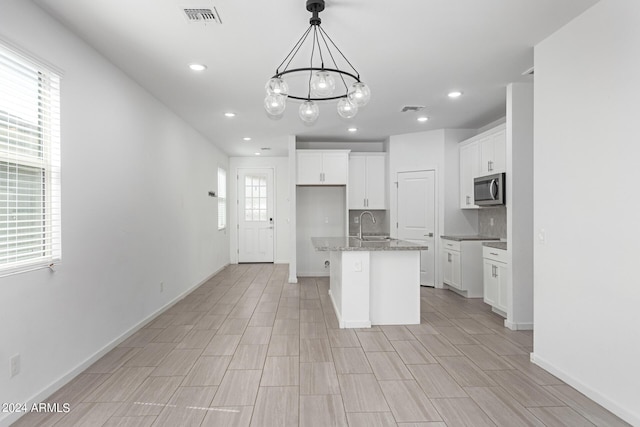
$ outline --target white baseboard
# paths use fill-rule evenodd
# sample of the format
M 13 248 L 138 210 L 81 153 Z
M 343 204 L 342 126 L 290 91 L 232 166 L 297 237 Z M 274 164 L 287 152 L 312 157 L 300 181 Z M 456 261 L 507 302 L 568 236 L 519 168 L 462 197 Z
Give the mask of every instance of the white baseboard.
M 331 274 L 327 271 L 322 271 L 320 272 L 297 272 L 297 276 L 300 277 L 329 277 Z
M 543 358 L 539 357 L 535 353 L 531 353 L 530 358 L 531 362 L 539 366 L 574 388 L 592 400 L 633 426 L 640 426 L 640 414 L 632 412 L 632 409 L 623 408 L 606 396 L 562 370 L 557 368 L 551 363 Z
M 347 321 L 343 319 L 340 312 L 337 308 L 334 299 L 333 295 L 330 289 L 329 289 L 328 293 L 333 306 L 334 312 L 337 318 L 340 329 L 349 328 L 371 328 L 372 324 L 370 320 L 351 321 Z
M 534 324 L 532 323 L 525 323 L 523 322 L 519 323 L 508 321 L 506 318 L 504 322 L 505 327 L 506 327 L 512 330 L 533 330 L 534 328 Z M 503 315 L 499 312 L 497 314 Z
M 89 367 L 132 335 L 141 329 L 201 285 L 205 283 L 225 268 L 228 264 L 226 264 L 202 280 L 173 299 L 138 323 L 121 335 L 112 341 L 74 368 L 30 398 L 25 402 L 28 409 L 34 404 L 42 402 L 87 369 Z M 14 413 L 0 419 L 0 427 L 8 427 L 26 413 Z

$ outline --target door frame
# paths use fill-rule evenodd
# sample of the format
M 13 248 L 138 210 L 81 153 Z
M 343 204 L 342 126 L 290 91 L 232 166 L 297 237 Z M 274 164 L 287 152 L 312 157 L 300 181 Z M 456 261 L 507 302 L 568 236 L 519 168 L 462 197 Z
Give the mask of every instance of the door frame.
M 399 209 L 398 204 L 398 192 L 399 178 L 398 174 L 410 172 L 434 172 L 434 258 L 434 288 L 443 288 L 441 275 L 440 256 L 441 247 L 440 246 L 440 234 L 441 226 L 440 222 L 442 205 L 440 197 L 440 185 L 439 172 L 436 166 L 418 169 L 398 170 L 395 173 L 394 180 L 391 186 L 395 194 L 395 211 L 392 217 L 396 223 L 396 227 L 390 224 L 393 231 L 392 236 L 398 238 L 398 213 Z
M 240 192 L 239 185 L 239 176 L 242 171 L 267 170 L 271 170 L 272 176 L 272 187 L 273 222 L 273 237 L 272 241 L 273 247 L 273 263 L 276 264 L 277 232 L 277 186 L 276 181 L 277 179 L 276 168 L 272 166 L 261 167 L 253 166 L 251 167 L 237 167 L 235 170 L 236 177 L 235 184 L 235 201 L 236 199 L 235 210 L 236 215 L 234 219 L 235 223 L 232 233 L 235 234 L 236 251 L 231 262 L 237 264 L 239 263 L 240 235 L 239 231 L 240 217 L 241 213 L 239 209 L 239 196 Z

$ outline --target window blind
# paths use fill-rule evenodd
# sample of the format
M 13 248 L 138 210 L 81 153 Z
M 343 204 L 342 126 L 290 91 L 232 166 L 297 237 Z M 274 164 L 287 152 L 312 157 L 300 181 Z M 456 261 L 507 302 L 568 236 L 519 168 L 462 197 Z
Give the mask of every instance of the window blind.
M 226 172 L 223 168 L 218 168 L 218 230 L 226 228 L 227 222 L 227 202 L 226 179 Z
M 60 76 L 0 44 L 0 274 L 52 263 L 61 258 L 60 153 Z

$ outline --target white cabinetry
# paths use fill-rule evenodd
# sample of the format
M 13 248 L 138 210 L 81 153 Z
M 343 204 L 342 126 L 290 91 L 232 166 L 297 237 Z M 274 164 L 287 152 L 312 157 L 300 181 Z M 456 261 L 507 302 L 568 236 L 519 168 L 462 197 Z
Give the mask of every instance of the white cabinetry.
M 383 153 L 351 153 L 349 159 L 349 179 L 348 183 L 349 205 L 349 209 L 357 210 L 366 209 L 375 209 L 382 210 L 386 209 L 386 187 L 385 183 L 386 171 L 386 155 Z
M 441 263 L 443 271 L 443 284 L 455 290 L 469 298 L 479 298 L 483 296 L 482 268 L 482 241 L 455 241 L 447 239 L 442 239 L 442 252 Z
M 481 176 L 489 175 L 506 171 L 506 136 L 505 125 L 500 125 L 462 142 L 459 149 L 460 171 L 460 209 L 474 209 L 479 207 L 474 202 L 473 192 L 474 186 L 474 178 Z
M 480 176 L 489 175 L 506 171 L 506 133 L 504 129 L 502 129 L 488 136 L 480 141 L 481 150 Z
M 484 301 L 493 307 L 493 311 L 506 317 L 508 306 L 509 278 L 509 268 L 507 258 L 507 251 L 489 247 L 483 247 L 484 291 Z
M 460 146 L 460 208 L 465 209 L 480 208 L 474 204 L 474 178 L 480 174 L 480 146 L 476 143 L 471 143 Z
M 348 158 L 349 150 L 297 150 L 297 185 L 346 185 L 348 177 Z

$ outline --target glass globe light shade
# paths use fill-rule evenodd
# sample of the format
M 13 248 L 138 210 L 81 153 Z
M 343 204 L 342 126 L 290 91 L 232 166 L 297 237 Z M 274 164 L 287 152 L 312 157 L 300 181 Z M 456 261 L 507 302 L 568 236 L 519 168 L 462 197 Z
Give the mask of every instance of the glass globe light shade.
M 350 101 L 354 104 L 358 106 L 364 106 L 370 101 L 371 93 L 369 87 L 365 84 L 361 82 L 355 82 L 350 88 L 348 92 L 348 97 Z
M 312 79 L 311 86 L 311 92 L 314 96 L 319 97 L 330 97 L 333 93 L 335 89 L 335 80 L 333 76 L 329 72 L 321 70 L 321 71 L 316 72 Z
M 265 97 L 264 104 L 265 109 L 269 115 L 273 116 L 277 116 L 281 115 L 284 111 L 286 107 L 286 96 L 279 94 L 269 94 Z
M 283 79 L 279 78 L 271 78 L 264 87 L 268 95 L 277 94 L 287 96 L 289 91 L 287 83 Z
M 300 107 L 299 111 L 299 115 L 301 119 L 306 123 L 312 123 L 316 121 L 319 115 L 319 110 L 318 105 L 311 101 L 305 101 Z
M 343 98 L 338 101 L 337 107 L 337 111 L 340 116 L 344 118 L 349 119 L 355 117 L 358 111 L 358 107 L 356 104 L 352 104 L 347 98 Z

